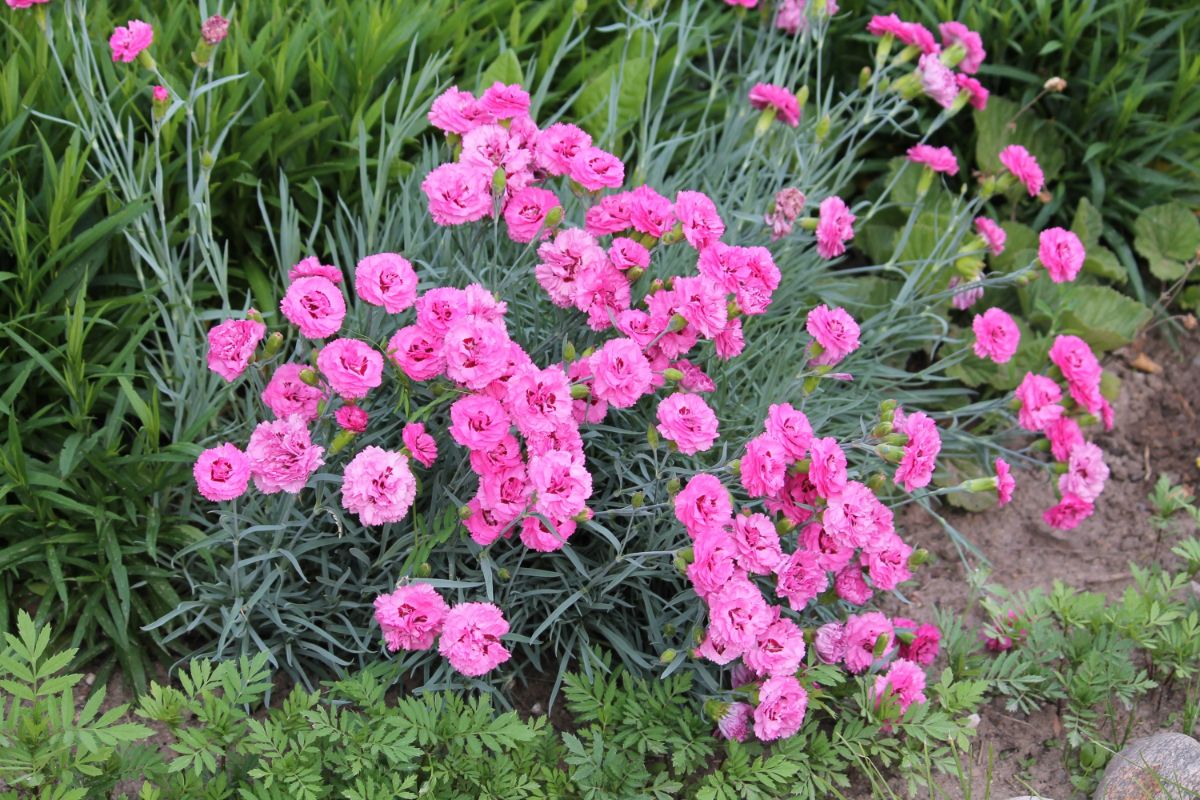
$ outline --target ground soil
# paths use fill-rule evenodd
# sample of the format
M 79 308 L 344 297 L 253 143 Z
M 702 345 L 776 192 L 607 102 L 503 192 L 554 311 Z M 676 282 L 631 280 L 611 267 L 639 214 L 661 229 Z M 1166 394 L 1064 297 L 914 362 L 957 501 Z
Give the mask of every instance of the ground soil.
M 1018 475 L 1018 489 L 1011 506 L 981 514 L 947 512 L 948 521 L 987 556 L 986 564 L 975 558 L 966 564 L 939 523 L 914 506 L 902 518 L 907 541 L 937 556 L 919 572 L 916 588 L 905 593 L 913 605 L 905 616 L 924 618 L 920 611 L 937 607 L 960 613 L 969 606 L 968 572 L 982 567 L 990 570 L 990 581 L 1015 591 L 1046 588 L 1058 579 L 1078 589 L 1118 596 L 1131 582 L 1129 564 L 1149 565 L 1169 555 L 1172 537 L 1162 535 L 1151 525 L 1148 495 L 1160 473 L 1194 490 L 1200 482 L 1200 332 L 1182 332 L 1173 343 L 1163 334 L 1151 334 L 1109 357 L 1104 366 L 1122 380 L 1114 430 L 1096 436 L 1112 472 L 1095 514 L 1070 533 L 1055 533 L 1042 522 L 1041 512 L 1056 502 L 1053 485 L 1047 476 L 1028 472 Z M 1037 794 L 1058 800 L 1076 797 L 1062 759 L 1062 727 L 1052 707 L 1028 717 L 1007 713 L 998 700 L 984 708 L 972 756 L 974 797 L 1004 798 L 1015 795 Z M 1175 725 L 1180 699 L 1165 696 L 1136 709 L 1135 736 Z M 956 782 L 948 786 L 944 797 L 956 798 L 964 793 Z M 970 623 L 982 623 L 975 610 L 966 611 Z M 1136 369 L 1133 365 L 1161 368 L 1157 374 Z

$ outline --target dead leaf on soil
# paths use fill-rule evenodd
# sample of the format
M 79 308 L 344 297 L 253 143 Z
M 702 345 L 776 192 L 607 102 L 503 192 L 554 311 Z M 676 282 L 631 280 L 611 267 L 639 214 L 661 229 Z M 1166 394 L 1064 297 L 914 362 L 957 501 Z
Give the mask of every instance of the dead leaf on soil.
M 1135 369 L 1142 372 L 1152 374 L 1159 374 L 1163 371 L 1160 365 L 1144 353 L 1139 353 L 1129 361 L 1130 366 Z

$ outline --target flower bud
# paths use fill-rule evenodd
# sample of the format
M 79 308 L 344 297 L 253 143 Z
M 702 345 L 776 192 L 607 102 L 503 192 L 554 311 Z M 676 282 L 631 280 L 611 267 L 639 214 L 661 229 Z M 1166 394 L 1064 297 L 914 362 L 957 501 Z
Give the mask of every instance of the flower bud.
M 1067 83 L 1063 78 L 1056 76 L 1049 78 L 1044 84 L 1043 87 L 1045 91 L 1056 93 L 1061 93 L 1065 91 L 1067 87 Z
M 211 171 L 215 163 L 214 155 L 209 151 L 206 150 L 202 152 L 200 161 L 202 169 L 205 171 Z
M 703 706 L 705 717 L 712 722 L 718 722 L 723 719 L 729 710 L 730 704 L 713 699 L 711 699 L 705 702 Z
M 573 399 L 580 400 L 588 398 L 590 394 L 590 390 L 588 386 L 584 384 L 575 384 L 570 387 L 570 394 Z
M 283 334 L 279 331 L 274 331 L 268 338 L 264 347 L 264 355 L 269 358 L 278 353 L 283 343 Z
M 740 459 L 734 459 L 728 465 L 729 469 L 733 476 L 740 477 L 741 473 L 741 469 Z
M 796 528 L 796 522 L 785 516 L 777 520 L 775 524 L 776 532 L 780 535 L 788 534 Z
M 329 449 L 329 454 L 334 455 L 341 451 L 353 441 L 357 434 L 353 431 L 346 429 L 341 429 L 333 439 Z
M 860 92 L 865 91 L 869 84 L 872 73 L 870 66 L 864 66 L 860 72 L 858 85 Z
M 140 52 L 137 57 L 139 63 L 146 69 L 153 72 L 156 68 L 156 63 L 150 54 L 148 48 Z
M 802 390 L 804 394 L 811 394 L 818 388 L 819 382 L 819 378 L 815 376 L 807 377 L 803 383 Z
M 882 473 L 873 473 L 867 481 L 867 485 L 872 491 L 877 493 L 882 491 L 887 486 L 887 476 Z
M 889 55 L 895 40 L 894 34 L 886 33 L 880 39 L 877 44 L 874 63 L 876 71 L 881 70 Z
M 591 509 L 586 507 L 571 519 L 580 524 L 587 522 L 593 518 L 593 513 Z
M 889 642 L 891 637 L 887 633 L 883 633 L 878 636 L 873 649 L 873 654 L 875 658 L 881 658 L 888 649 Z
M 647 440 L 651 449 L 654 450 L 659 446 L 659 435 L 655 425 L 650 425 L 647 430 Z
M 885 444 L 880 444 L 875 447 L 875 451 L 880 458 L 889 463 L 899 463 L 903 457 L 904 453 L 903 448 Z
M 666 380 L 671 382 L 678 383 L 684 379 L 684 375 L 680 370 L 673 368 L 668 368 L 663 371 L 663 375 Z
M 575 346 L 569 341 L 565 341 L 563 347 L 562 353 L 563 361 L 567 363 L 574 361 L 577 354 Z
M 923 167 L 918 182 L 916 190 L 918 198 L 922 198 L 927 194 L 931 187 L 936 173 L 928 167 Z
M 563 217 L 563 210 L 561 206 L 554 206 L 547 214 L 544 220 L 544 224 L 547 229 L 554 229 L 559 225 Z
M 648 250 L 653 249 L 659 242 L 658 238 L 650 234 L 642 233 L 635 238 Z
M 645 268 L 634 266 L 626 270 L 625 274 L 630 284 L 632 284 L 639 280 L 645 273 Z
M 811 458 L 805 458 L 793 463 L 788 469 L 788 473 L 793 476 L 808 473 L 811 468 Z
M 667 649 L 659 656 L 659 662 L 664 665 L 668 665 L 675 660 L 678 654 L 676 650 L 672 649 Z
M 889 423 L 893 420 L 895 411 L 898 406 L 897 400 L 891 399 L 886 399 L 880 403 L 880 419 Z
M 673 637 L 676 632 L 676 628 L 674 624 L 670 623 L 663 624 L 662 632 L 664 637 Z
M 473 515 L 473 511 L 469 507 L 464 505 L 458 509 L 458 515 L 461 521 L 465 521 Z
M 505 582 L 511 579 L 511 575 L 510 571 L 506 568 L 501 567 L 497 572 L 497 577 L 500 581 Z
M 997 478 L 993 476 L 967 480 L 959 484 L 958 489 L 971 493 L 978 493 L 995 491 L 997 487 Z
M 890 445 L 903 446 L 908 444 L 909 438 L 905 433 L 894 432 L 884 437 L 884 442 Z
M 500 196 L 504 193 L 506 186 L 506 174 L 504 168 L 497 168 L 492 175 L 491 186 L 493 195 Z
M 800 110 L 802 111 L 808 100 L 810 95 L 809 86 L 805 85 L 800 87 L 796 94 L 797 103 Z
M 766 106 L 761 112 L 754 129 L 754 137 L 759 138 L 766 133 L 776 116 L 777 112 L 773 106 Z
M 632 495 L 631 502 L 631 506 L 636 509 L 643 507 L 645 500 L 645 493 L 639 490 Z
M 319 381 L 317 374 L 312 368 L 305 368 L 300 371 L 299 376 L 300 380 L 307 385 L 315 387 L 318 385 Z
M 819 220 L 814 217 L 802 217 L 796 222 L 802 229 L 811 232 L 815 231 L 818 225 Z
M 826 139 L 830 132 L 832 124 L 831 118 L 827 113 L 819 121 L 815 127 L 814 134 L 817 142 L 821 143 Z
M 662 245 L 671 245 L 677 243 L 683 239 L 683 234 L 682 223 L 677 222 L 674 227 L 665 233 L 661 238 Z
M 415 576 L 419 578 L 427 578 L 431 576 L 432 572 L 431 565 L 427 562 L 423 562 L 422 564 L 418 565 L 414 572 Z
M 891 421 L 881 421 L 872 431 L 872 437 L 882 439 L 893 432 L 893 427 Z
M 576 17 L 581 17 L 586 13 L 588 6 L 587 0 L 576 0 L 573 4 L 573 12 Z
M 929 551 L 923 548 L 918 548 L 909 556 L 908 565 L 911 568 L 916 568 L 928 562 L 929 558 Z
M 676 313 L 671 318 L 668 330 L 671 332 L 678 332 L 684 330 L 688 324 L 687 320 L 680 314 Z
M 667 490 L 670 496 L 673 497 L 681 490 L 681 481 L 677 478 L 673 478 L 667 481 Z

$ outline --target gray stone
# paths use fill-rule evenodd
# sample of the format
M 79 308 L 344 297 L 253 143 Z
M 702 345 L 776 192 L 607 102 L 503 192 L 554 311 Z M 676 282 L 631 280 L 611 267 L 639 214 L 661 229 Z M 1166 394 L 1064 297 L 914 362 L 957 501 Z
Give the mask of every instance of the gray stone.
M 1164 732 L 1134 740 L 1111 760 L 1094 795 L 1094 800 L 1195 800 L 1200 797 L 1200 742 L 1184 734 L 1172 732 Z

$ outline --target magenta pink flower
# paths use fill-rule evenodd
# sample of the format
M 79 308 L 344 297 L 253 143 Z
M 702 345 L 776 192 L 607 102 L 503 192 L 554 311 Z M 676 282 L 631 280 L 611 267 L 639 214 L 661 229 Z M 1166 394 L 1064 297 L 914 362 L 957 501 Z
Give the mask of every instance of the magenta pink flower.
M 551 191 L 537 187 L 529 186 L 514 193 L 507 202 L 503 211 L 509 236 L 514 242 L 525 243 L 531 242 L 538 238 L 547 238 L 551 233 L 546 224 L 547 216 L 553 209 L 561 207 L 558 196 Z
M 505 517 L 494 509 L 489 509 L 483 505 L 481 498 L 477 496 L 469 501 L 466 506 L 469 515 L 462 521 L 464 526 L 473 540 L 482 547 L 487 547 L 507 531 L 514 520 Z
M 737 564 L 750 573 L 761 575 L 771 575 L 784 558 L 781 548 L 779 536 L 770 518 L 760 513 L 753 514 L 738 514 L 733 517 L 732 538 L 737 554 Z
M 738 356 L 743 350 L 745 345 L 741 318 L 735 318 L 728 321 L 726 328 L 712 340 L 718 357 L 725 361 Z
M 588 470 L 569 453 L 552 451 L 531 458 L 529 462 L 529 480 L 536 493 L 535 510 L 548 517 L 559 519 L 569 519 L 583 511 L 587 498 L 592 494 L 592 478 Z
M 468 394 L 455 401 L 450 408 L 451 424 L 448 431 L 458 444 L 471 450 L 488 450 L 500 444 L 509 433 L 510 421 L 501 403 L 493 398 L 482 394 Z
M 1056 529 L 1065 531 L 1073 529 L 1092 514 L 1094 510 L 1093 503 L 1071 494 L 1065 494 L 1059 503 L 1043 513 L 1043 520 L 1050 526 Z
M 1012 498 L 1016 483 L 1009 466 L 1006 461 L 1002 458 L 997 457 L 994 461 L 996 476 L 998 499 L 998 505 L 1001 506 L 1008 504 Z
M 855 553 L 855 549 L 849 546 L 838 538 L 827 533 L 819 522 L 813 522 L 802 527 L 798 542 L 806 549 L 817 554 L 824 569 L 830 572 L 838 572 L 849 563 Z
M 941 441 L 935 422 L 922 412 L 915 412 L 901 417 L 897 413 L 896 430 L 908 436 L 908 441 L 904 446 L 904 452 L 895 474 L 895 483 L 911 493 L 914 489 L 927 486 L 931 479 L 941 447 Z
M 498 121 L 524 115 L 528 112 L 531 100 L 529 94 L 516 84 L 507 85 L 497 81 L 485 90 L 479 100 L 479 104 L 483 111 Z
M 793 675 L 798 671 L 803 663 L 806 651 L 803 631 L 792 620 L 778 616 L 778 609 L 776 609 L 776 619 L 767 626 L 745 652 L 743 658 L 746 665 L 760 674 L 771 677 Z
M 736 702 L 728 705 L 722 717 L 717 722 L 718 730 L 723 739 L 744 742 L 749 734 L 751 728 L 753 712 L 753 706 L 743 702 Z
M 296 279 L 290 284 L 280 305 L 282 314 L 300 330 L 301 335 L 311 339 L 321 339 L 329 337 L 339 330 L 346 314 L 345 299 L 336 285 L 325 277 L 315 276 L 305 276 Z
M 562 549 L 566 543 L 576 530 L 577 525 L 572 519 L 552 520 L 553 528 L 548 527 L 539 517 L 530 516 L 522 519 L 520 538 L 523 544 L 530 549 L 540 552 L 554 552 Z
M 498 517 L 508 520 L 515 519 L 527 512 L 533 489 L 528 480 L 528 471 L 523 464 L 518 463 L 505 469 L 481 476 L 478 495 L 484 507 L 496 513 Z
M 701 396 L 681 392 L 677 392 L 660 401 L 657 410 L 658 430 L 663 437 L 673 442 L 680 452 L 689 455 L 708 450 L 718 437 L 718 421 L 715 414 Z
M 570 172 L 572 160 L 583 150 L 590 147 L 592 143 L 591 136 L 575 125 L 563 123 L 554 123 L 540 133 L 534 146 L 536 162 L 538 166 L 552 176 L 566 175 Z
M 1003 228 L 992 219 L 982 216 L 975 219 L 974 223 L 977 231 L 983 237 L 991 251 L 995 255 L 999 255 L 1004 251 L 1007 235 Z
M 716 476 L 706 473 L 698 473 L 692 477 L 674 499 L 674 509 L 677 519 L 684 525 L 690 536 L 694 539 L 706 532 L 721 532 L 728 528 L 732 518 L 732 502 L 728 491 Z
M 1110 473 L 1108 466 L 1104 462 L 1103 453 L 1099 447 L 1092 443 L 1085 442 L 1074 447 L 1070 453 L 1067 472 L 1059 476 L 1059 487 L 1064 496 L 1073 495 L 1087 502 L 1094 502 L 1102 492 Z
M 742 484 L 751 498 L 778 494 L 784 487 L 786 471 L 790 461 L 782 444 L 772 436 L 764 433 L 751 439 L 740 462 L 740 476 Z
M 758 704 L 754 711 L 754 731 L 756 738 L 762 741 L 771 741 L 792 736 L 798 732 L 803 724 L 807 706 L 807 694 L 794 676 L 785 675 L 769 678 L 763 682 L 759 690 Z
M 685 240 L 696 250 L 701 251 L 721 238 L 725 230 L 725 224 L 710 197 L 704 193 L 692 191 L 679 191 L 676 196 L 674 207 L 674 213 L 681 225 Z
M 296 264 L 289 270 L 288 279 L 290 283 L 302 277 L 323 277 L 336 284 L 343 280 L 342 272 L 338 267 L 330 265 L 323 265 L 316 256 L 309 256 Z
M 805 414 L 795 408 L 789 403 L 773 404 L 769 407 L 765 425 L 766 431 L 781 444 L 788 458 L 794 461 L 805 458 L 813 438 L 813 430 Z
M 622 312 L 629 309 L 631 298 L 628 278 L 608 261 L 607 257 L 599 257 L 584 265 L 578 276 L 574 304 L 577 309 L 588 314 L 588 326 L 593 330 L 599 331 L 612 327 L 612 320 Z M 604 251 L 597 247 L 596 249 L 602 256 Z
M 170 95 L 169 91 L 165 86 L 159 85 L 154 85 L 152 92 L 152 96 L 155 103 L 164 104 L 170 99 Z
M 422 583 L 403 585 L 391 593 L 378 596 L 374 601 L 375 617 L 383 631 L 387 648 L 391 653 L 400 649 L 411 650 L 424 650 L 432 647 L 435 639 L 442 629 L 448 610 L 446 603 L 432 586 Z
M 338 409 L 335 415 L 336 422 L 342 429 L 355 433 L 362 433 L 366 431 L 369 420 L 367 412 L 357 405 L 344 405 Z
M 502 171 L 505 178 L 505 188 L 510 194 L 528 185 L 534 179 L 530 169 L 533 158 L 531 151 L 525 147 L 522 139 L 516 134 L 498 124 L 478 126 L 462 137 L 461 152 L 458 163 L 488 176 L 489 184 L 498 171 Z
M 281 419 L 292 414 L 298 414 L 308 423 L 319 417 L 319 405 L 326 393 L 320 388 L 306 384 L 300 378 L 301 371 L 306 368 L 298 364 L 289 363 L 278 366 L 261 395 L 262 402 L 274 413 L 275 417 Z
M 831 366 L 837 364 L 860 346 L 860 329 L 854 319 L 841 307 L 830 309 L 823 304 L 815 307 L 807 314 L 806 329 L 820 347 L 821 352 L 812 360 L 812 364 Z
M 879 658 L 883 658 L 895 648 L 893 625 L 881 612 L 869 612 L 864 614 L 850 616 L 845 623 L 846 652 L 844 658 L 846 668 L 851 672 L 857 674 L 864 672 Z M 882 637 L 885 642 L 881 656 L 875 656 L 876 645 Z
M 593 373 L 592 392 L 598 398 L 618 408 L 627 408 L 651 390 L 651 368 L 642 350 L 633 340 L 626 338 L 616 338 L 608 341 L 591 357 L 589 362 Z
M 438 454 L 436 441 L 426 431 L 425 426 L 421 423 L 410 423 L 405 425 L 402 431 L 402 441 L 415 460 L 427 468 L 435 462 Z
M 357 399 L 365 397 L 371 389 L 378 387 L 382 382 L 383 356 L 367 343 L 354 339 L 339 338 L 329 343 L 318 352 L 317 367 L 335 392 L 345 398 Z
M 235 499 L 245 493 L 250 477 L 250 464 L 248 458 L 241 450 L 231 443 L 225 443 L 219 446 L 207 449 L 201 453 L 194 465 L 193 474 L 198 490 L 202 496 L 211 501 L 217 502 Z
M 510 654 L 499 639 L 509 632 L 509 625 L 499 608 L 490 603 L 463 603 L 452 608 L 447 614 L 442 629 L 438 652 L 450 661 L 451 666 L 462 674 L 471 677 L 481 676 L 510 659 Z
M 399 313 L 414 305 L 417 297 L 417 277 L 410 262 L 397 253 L 382 253 L 365 257 L 357 263 L 355 275 L 355 288 L 359 297 L 369 304 L 382 307 L 389 313 Z
M 226 38 L 230 24 L 229 20 L 218 14 L 214 14 L 204 20 L 201 26 L 201 35 L 207 45 L 216 46 Z
M 491 194 L 491 173 L 485 170 L 460 163 L 446 163 L 432 170 L 426 177 L 421 186 L 428 199 L 430 213 L 435 223 L 445 226 L 462 224 L 479 220 L 491 215 L 493 211 L 493 200 Z
M 806 6 L 806 0 L 783 0 L 776 6 L 775 23 L 776 28 L 789 34 L 794 35 L 807 28 L 807 20 L 805 16 Z
M 967 74 L 973 74 L 977 72 L 986 56 L 981 37 L 977 32 L 972 31 L 960 22 L 948 21 L 940 24 L 939 29 L 942 39 L 943 48 L 948 49 L 960 45 L 965 54 L 961 61 L 957 64 L 957 68 Z
M 993 307 L 983 313 L 974 317 L 972 325 L 976 338 L 973 348 L 976 355 L 981 358 L 987 358 L 999 364 L 1007 363 L 1017 351 L 1020 341 L 1020 332 L 1018 327 L 1009 315 L 1001 309 Z
M 865 581 L 861 565 L 857 563 L 849 563 L 836 574 L 834 582 L 834 588 L 838 598 L 852 605 L 864 605 L 871 599 L 874 593 L 871 587 Z
M 571 161 L 568 173 L 571 179 L 589 191 L 598 191 L 605 188 L 616 188 L 624 183 L 624 164 L 617 157 L 599 148 L 589 146 L 580 149 Z
M 875 588 L 884 591 L 892 591 L 900 584 L 912 578 L 908 564 L 909 558 L 912 554 L 912 548 L 904 542 L 893 532 L 879 537 L 863 550 L 860 560 L 862 566 L 866 568 Z
M 718 591 L 736 576 L 741 574 L 736 561 L 737 551 L 730 537 L 723 529 L 705 529 L 700 531 L 693 542 L 693 562 L 687 566 L 687 576 L 697 594 L 702 598 L 706 598 Z M 734 652 L 731 657 L 736 657 L 741 654 Z
M 816 631 L 814 638 L 814 648 L 819 659 L 826 664 L 838 664 L 845 658 L 846 648 L 845 624 L 837 622 L 831 622 L 820 626 Z
M 792 127 L 797 127 L 800 119 L 800 110 L 797 97 L 790 90 L 778 85 L 762 83 L 758 83 L 749 91 L 749 100 L 752 107 L 759 110 L 763 110 L 769 108 L 774 110 L 780 120 Z
M 990 93 L 979 81 L 963 73 L 955 73 L 955 79 L 960 91 L 966 91 L 969 97 L 968 100 L 972 107 L 978 110 L 985 110 L 987 105 Z
M 324 449 L 312 443 L 310 433 L 304 419 L 296 414 L 280 420 L 260 422 L 252 433 L 246 451 L 255 485 L 263 494 L 272 494 L 282 491 L 297 495 L 304 487 L 312 473 L 324 463 Z
M 673 288 L 675 309 L 698 333 L 706 338 L 713 338 L 725 328 L 728 318 L 728 307 L 725 292 L 719 285 L 702 275 L 675 277 Z
M 5 0 L 6 4 L 13 9 L 26 9 L 31 7 L 36 4 L 45 4 L 50 2 L 50 0 Z
M 207 363 L 209 368 L 228 382 L 232 382 L 246 369 L 266 331 L 266 326 L 261 322 L 251 319 L 243 320 L 227 320 L 211 328 L 208 333 Z
M 640 185 L 629 193 L 630 222 L 636 231 L 658 239 L 674 226 L 675 219 L 673 206 L 669 199 L 665 197 L 648 185 Z
M 850 241 L 854 236 L 853 224 L 857 219 L 842 199 L 836 196 L 830 196 L 820 203 L 816 234 L 818 254 L 823 258 L 830 259 L 845 254 L 845 242 Z
M 1044 186 L 1044 174 L 1035 157 L 1025 147 L 1014 144 L 1006 147 L 999 153 L 999 160 L 1016 178 L 1024 184 L 1030 197 L 1037 196 Z
M 1049 378 L 1031 373 L 1027 373 L 1014 394 L 1021 404 L 1018 419 L 1020 426 L 1031 431 L 1042 431 L 1053 421 L 1063 415 L 1064 409 L 1059 403 L 1062 396 L 1061 390 L 1057 384 Z
M 939 651 L 941 634 L 937 626 L 932 624 L 923 624 L 918 627 L 914 621 L 900 618 L 896 618 L 892 620 L 895 628 L 906 627 L 915 629 L 911 632 L 911 641 L 906 643 L 902 638 L 899 643 L 899 657 L 913 662 L 917 664 L 928 666 L 935 661 Z
M 754 645 L 757 639 L 771 623 L 775 616 L 757 587 L 745 577 L 739 577 L 731 580 L 707 598 L 710 618 L 708 636 L 725 653 L 744 653 Z
M 154 35 L 153 26 L 143 21 L 135 19 L 130 21 L 124 26 L 119 26 L 115 28 L 109 40 L 113 62 L 131 63 L 152 44 Z
M 920 48 L 923 53 L 930 54 L 935 54 L 941 50 L 931 32 L 919 23 L 904 22 L 898 18 L 896 14 L 892 13 L 885 16 L 879 15 L 874 16 L 867 25 L 867 32 L 876 36 L 892 35 L 903 44 Z
M 847 478 L 846 473 L 847 461 L 844 451 L 833 437 L 813 438 L 810 444 L 811 460 L 808 477 L 816 491 L 821 497 L 829 498 L 839 494 L 845 489 Z
M 409 325 L 397 331 L 388 342 L 387 351 L 390 358 L 413 381 L 425 381 L 437 377 L 444 371 L 446 362 L 442 353 L 442 342 L 438 337 L 419 325 Z
M 957 175 L 959 167 L 957 159 L 948 147 L 936 147 L 925 144 L 918 144 L 909 148 L 907 152 L 908 161 L 924 165 L 936 172 L 952 175 Z
M 670 364 L 671 368 L 678 370 L 684 375 L 680 382 L 680 386 L 686 391 L 694 393 L 710 393 L 716 390 L 716 384 L 700 367 L 685 359 L 680 359 Z
M 781 598 L 787 599 L 790 607 L 795 611 L 801 611 L 814 599 L 828 588 L 828 576 L 822 565 L 819 554 L 798 549 L 776 566 L 776 593 Z
M 603 249 L 598 246 L 594 237 L 584 230 L 569 228 L 558 232 L 552 241 L 545 242 L 538 247 L 539 262 L 535 267 L 535 276 L 554 304 L 561 307 L 568 307 L 575 304 L 579 291 L 579 281 L 586 272 L 603 269 L 611 266 Z
M 452 380 L 476 391 L 481 390 L 504 374 L 511 344 L 503 323 L 482 321 L 474 317 L 465 317 L 450 328 L 445 336 L 443 354 L 446 360 L 446 374 Z
M 1053 421 L 1046 426 L 1044 431 L 1050 443 L 1052 455 L 1056 461 L 1064 463 L 1068 461 L 1072 450 L 1078 445 L 1082 445 L 1085 441 L 1082 430 L 1079 425 L 1073 418 L 1064 415 Z
M 1085 250 L 1077 235 L 1072 232 L 1059 227 L 1054 227 L 1042 231 L 1039 235 L 1038 257 L 1049 273 L 1053 282 L 1058 283 L 1074 280 L 1083 266 L 1086 256 Z
M 569 381 L 565 372 L 557 365 L 542 369 L 529 365 L 521 368 L 509 379 L 506 400 L 506 407 L 519 430 L 528 437 L 537 433 L 549 433 L 572 421 L 573 406 Z
M 1077 336 L 1069 335 L 1058 335 L 1049 351 L 1049 358 L 1061 371 L 1067 383 L 1071 397 L 1090 414 L 1100 416 L 1104 400 L 1100 393 L 1102 370 L 1096 357 L 1086 342 Z
M 428 113 L 428 118 L 431 124 L 449 134 L 464 134 L 480 125 L 493 123 L 494 119 L 481 107 L 472 93 L 460 90 L 453 85 L 434 100 Z
M 408 458 L 401 453 L 389 451 L 373 446 L 368 446 L 356 455 L 345 468 L 342 486 L 342 506 L 352 513 L 357 514 L 362 524 L 370 526 L 398 522 L 406 515 L 415 498 L 416 484 L 410 468 Z
M 914 662 L 901 658 L 892 663 L 886 674 L 877 676 L 872 691 L 877 705 L 882 698 L 890 695 L 897 701 L 900 713 L 904 714 L 912 704 L 923 704 L 928 700 L 923 692 L 926 682 L 924 671 Z
M 822 517 L 822 524 L 828 533 L 842 542 L 845 546 L 869 548 L 878 538 L 894 530 L 890 509 L 883 505 L 866 485 L 856 481 L 847 481 L 845 489 L 840 493 L 827 499 L 829 504 Z
M 646 269 L 650 262 L 650 253 L 643 245 L 627 237 L 614 237 L 611 243 L 608 252 L 609 259 L 613 266 L 622 271 L 633 268 Z
M 944 108 L 950 108 L 957 98 L 960 90 L 954 73 L 943 64 L 939 56 L 933 53 L 928 53 L 921 56 L 918 63 L 917 73 L 920 77 L 922 90 L 924 94 Z

